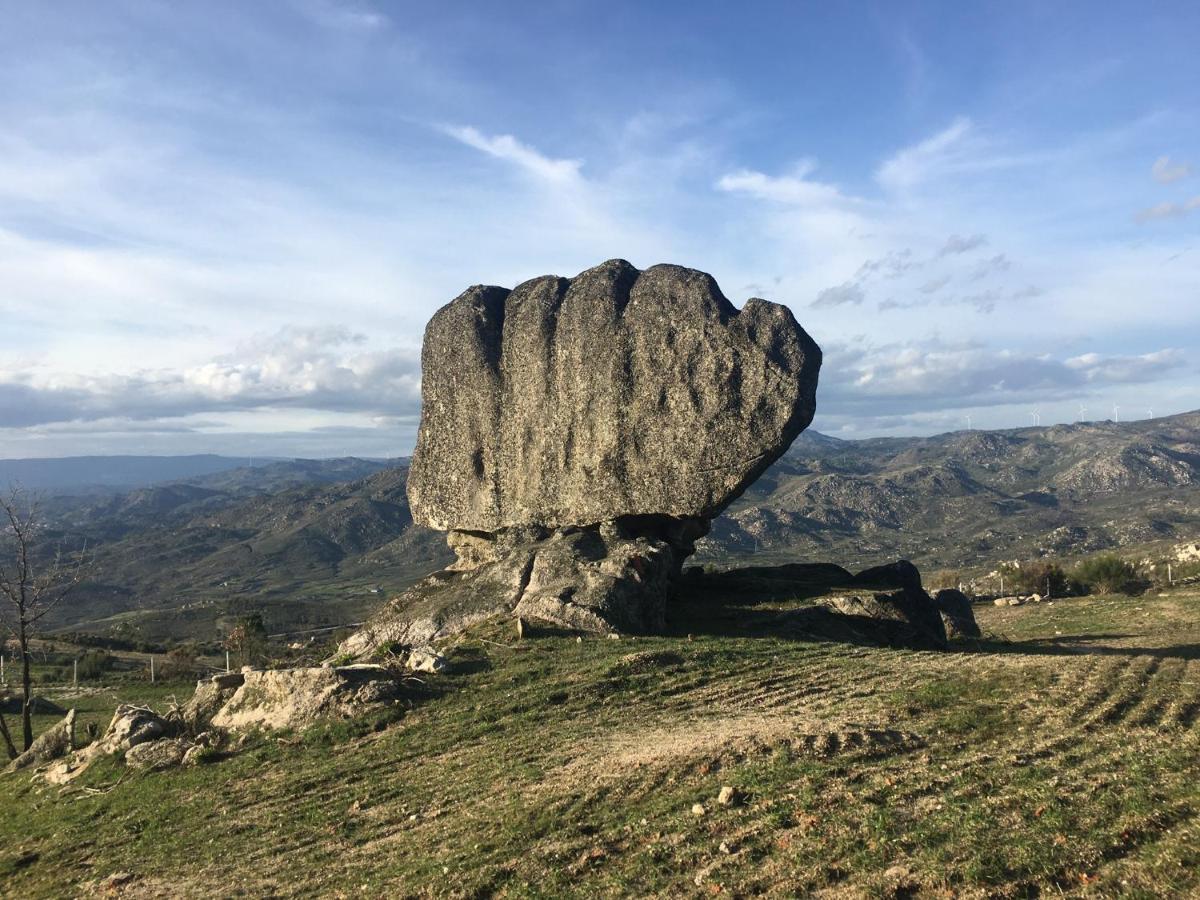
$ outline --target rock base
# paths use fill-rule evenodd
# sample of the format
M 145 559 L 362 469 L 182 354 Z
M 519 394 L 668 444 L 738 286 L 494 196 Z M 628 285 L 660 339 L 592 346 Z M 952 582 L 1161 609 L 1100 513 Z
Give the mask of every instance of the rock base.
M 694 541 L 708 530 L 706 521 L 665 517 L 630 517 L 592 526 L 549 529 L 526 527 L 494 533 L 451 531 L 448 541 L 459 557 L 454 566 L 430 576 L 390 602 L 365 627 L 342 644 L 339 652 L 363 659 L 386 647 L 419 647 L 460 632 L 480 621 L 506 615 L 539 620 L 571 630 L 598 633 L 653 633 L 664 629 L 666 604 L 673 595 L 684 559 L 694 550 Z

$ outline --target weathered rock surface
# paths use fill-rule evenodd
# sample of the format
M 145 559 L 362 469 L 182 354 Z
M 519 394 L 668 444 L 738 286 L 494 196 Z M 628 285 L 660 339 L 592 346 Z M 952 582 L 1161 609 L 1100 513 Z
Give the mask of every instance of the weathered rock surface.
M 41 776 L 51 784 L 63 784 L 81 775 L 95 760 L 104 756 L 122 754 L 141 744 L 159 740 L 172 735 L 177 725 L 149 708 L 123 704 L 118 706 L 104 735 L 86 747 L 50 765 Z
M 894 592 L 832 597 L 822 600 L 826 606 L 843 615 L 862 618 L 888 625 L 895 634 L 896 638 L 906 644 L 941 649 L 947 646 L 947 636 L 940 612 L 932 599 L 923 589 L 907 587 Z
M 415 522 L 447 532 L 457 563 L 399 596 L 340 649 L 361 656 L 391 643 L 415 648 L 502 613 L 594 632 L 659 630 L 683 562 L 715 517 L 786 450 L 813 417 L 821 352 L 785 307 L 753 298 L 739 311 L 722 295 L 711 275 L 666 264 L 642 271 L 615 259 L 572 278 L 539 277 L 512 289 L 474 286 L 436 313 L 426 329 L 422 358 L 422 421 L 406 486 Z
M 30 767 L 37 766 L 56 760 L 74 751 L 74 742 L 76 710 L 70 709 L 63 720 L 37 737 L 28 749 L 12 760 L 5 771 L 11 772 Z
M 273 729 L 304 726 L 325 717 L 350 717 L 394 700 L 400 695 L 400 686 L 394 675 L 385 667 L 372 665 L 352 665 L 337 667 L 328 666 L 245 672 L 243 683 L 212 719 L 212 726 L 233 731 L 256 728 Z
M 488 560 L 434 574 L 393 600 L 361 630 L 343 643 L 339 650 L 363 658 L 388 645 L 415 649 L 461 631 L 482 620 L 504 615 L 540 620 L 576 630 L 601 633 L 620 631 L 644 633 L 662 630 L 667 604 L 685 552 L 663 535 L 647 534 L 650 526 L 641 522 L 635 530 L 622 523 L 605 523 L 596 527 L 556 529 L 540 539 L 533 539 L 528 530 L 510 530 L 472 544 L 475 558 Z M 671 531 L 678 532 L 678 523 L 671 522 Z
M 970 600 L 965 594 L 955 589 L 942 589 L 934 595 L 933 600 L 940 613 L 947 637 L 952 638 L 960 637 L 973 638 L 981 638 L 981 632 L 974 616 Z
M 850 584 L 856 586 L 922 589 L 922 581 L 920 573 L 916 566 L 907 560 L 902 559 L 894 562 L 868 568 L 857 573 L 852 578 Z
M 821 352 L 785 307 L 754 298 L 737 311 L 706 273 L 670 265 L 653 266 L 642 273 L 623 260 L 612 260 L 569 280 L 546 275 L 511 289 L 474 286 L 436 313 L 426 329 L 422 360 L 422 419 L 407 486 L 414 520 L 437 529 L 488 532 L 528 524 L 555 527 L 592 524 L 628 516 L 659 515 L 708 520 L 719 513 L 782 454 L 813 417 Z
M 179 738 L 162 738 L 151 741 L 140 743 L 130 748 L 125 755 L 126 764 L 132 769 L 151 770 L 159 770 L 177 767 L 182 764 L 185 754 L 190 747 L 189 743 Z
M 185 732 L 195 735 L 205 730 L 217 714 L 244 683 L 245 677 L 242 672 L 215 675 L 198 681 L 193 696 L 179 708 L 179 718 Z

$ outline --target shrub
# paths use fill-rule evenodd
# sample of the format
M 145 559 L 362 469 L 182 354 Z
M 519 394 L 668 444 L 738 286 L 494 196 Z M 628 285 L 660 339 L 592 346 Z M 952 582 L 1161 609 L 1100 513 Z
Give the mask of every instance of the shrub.
M 1074 592 L 1072 584 L 1061 565 L 1048 561 L 1036 561 L 1025 565 L 1018 569 L 1009 569 L 1006 573 L 1006 579 L 1012 579 L 1012 585 L 1016 592 L 1028 594 L 1037 593 L 1042 595 L 1065 596 Z
M 168 652 L 161 666 L 162 677 L 173 678 L 180 678 L 193 677 L 199 670 L 196 647 L 189 644 L 181 644 Z
M 112 655 L 102 649 L 94 649 L 86 652 L 78 659 L 78 677 L 82 680 L 99 679 L 114 666 L 116 660 Z
M 1102 554 L 1081 562 L 1075 569 L 1074 576 L 1080 582 L 1092 593 L 1113 593 L 1126 590 L 1137 574 L 1133 566 L 1115 554 Z
M 256 611 L 240 617 L 226 638 L 225 648 L 236 654 L 243 665 L 260 665 L 268 656 L 268 637 L 262 614 Z

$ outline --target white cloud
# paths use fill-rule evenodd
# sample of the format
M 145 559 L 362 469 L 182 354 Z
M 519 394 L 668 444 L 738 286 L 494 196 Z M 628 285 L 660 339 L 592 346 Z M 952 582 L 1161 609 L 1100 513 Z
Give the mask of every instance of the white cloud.
M 1168 348 L 1162 350 L 1140 355 L 1124 355 L 1106 356 L 1096 353 L 1089 353 L 1067 359 L 1064 363 L 1068 368 L 1081 374 L 1087 382 L 1122 383 L 1140 383 L 1154 380 L 1186 364 L 1188 358 L 1180 349 Z
M 1174 163 L 1165 155 L 1156 159 L 1151 169 L 1152 177 L 1161 184 L 1170 184 L 1188 177 L 1191 173 L 1191 167 L 1186 163 Z
M 365 349 L 366 338 L 339 326 L 320 328 L 287 328 L 243 345 L 233 352 L 199 365 L 173 369 L 141 370 L 128 374 L 42 373 L 25 369 L 0 369 L 0 420 L 10 427 L 97 420 L 174 418 L 198 414 L 274 408 L 370 412 L 381 415 L 412 415 L 419 406 L 420 362 L 415 347 L 375 351 Z
M 883 163 L 876 172 L 876 179 L 881 185 L 892 191 L 903 191 L 917 186 L 928 179 L 939 169 L 952 159 L 956 150 L 971 131 L 972 123 L 967 117 L 958 117 L 946 129 L 919 143 L 901 150 Z
M 822 372 L 822 411 L 829 416 L 862 415 L 908 416 L 935 410 L 952 410 L 1071 398 L 1099 387 L 1147 383 L 1186 365 L 1186 355 L 1171 348 L 1135 356 L 1090 353 L 1068 359 L 1022 350 L 988 348 L 973 342 L 948 343 L 929 338 L 922 342 L 904 342 L 890 345 L 832 344 L 825 347 L 825 362 Z
M 816 169 L 816 163 L 811 160 L 801 160 L 788 175 L 772 176 L 752 170 L 742 169 L 721 176 L 715 185 L 719 190 L 732 193 L 739 193 L 776 203 L 808 207 L 839 204 L 848 200 L 835 185 L 812 180 L 806 177 Z
M 1134 217 L 1136 222 L 1143 223 L 1152 221 L 1183 217 L 1195 210 L 1200 208 L 1200 195 L 1181 203 L 1171 202 L 1164 202 L 1140 211 Z
M 446 134 L 473 148 L 499 159 L 510 162 L 539 178 L 553 183 L 564 184 L 578 181 L 583 160 L 573 159 L 558 159 L 546 156 L 533 147 L 522 143 L 513 136 L 506 134 L 490 137 L 470 126 L 446 126 L 442 129 Z

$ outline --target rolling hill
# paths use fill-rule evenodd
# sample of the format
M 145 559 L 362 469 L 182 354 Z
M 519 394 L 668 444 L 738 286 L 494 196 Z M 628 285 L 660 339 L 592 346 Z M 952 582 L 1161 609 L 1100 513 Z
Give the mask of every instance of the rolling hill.
M 1200 531 L 1200 412 L 1166 418 L 1123 424 L 1105 422 L 1000 431 L 964 431 L 930 437 L 843 441 L 809 431 L 715 523 L 709 536 L 699 542 L 695 562 L 723 567 L 745 561 L 828 560 L 854 569 L 904 556 L 928 571 L 941 568 L 981 571 L 1001 560 L 1080 555 L 1105 549 L 1194 540 Z M 57 541 L 94 548 L 100 581 L 54 623 L 58 628 L 126 632 L 150 639 L 217 636 L 231 617 L 251 608 L 262 610 L 273 632 L 328 627 L 357 621 L 382 600 L 450 559 L 442 536 L 413 525 L 405 494 L 406 460 L 284 460 L 260 466 L 227 469 L 107 496 L 59 494 L 47 499 Z

